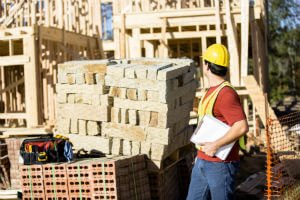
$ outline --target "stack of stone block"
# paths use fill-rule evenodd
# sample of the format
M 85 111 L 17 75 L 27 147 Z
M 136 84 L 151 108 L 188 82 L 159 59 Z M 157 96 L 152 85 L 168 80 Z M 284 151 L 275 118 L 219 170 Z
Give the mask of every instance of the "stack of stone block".
M 188 59 L 133 59 L 131 60 L 112 60 L 67 62 L 59 66 L 58 71 L 57 98 L 57 126 L 59 134 L 69 134 L 68 136 L 74 144 L 76 149 L 85 148 L 86 150 L 97 149 L 106 154 L 121 155 L 130 155 L 145 154 L 160 167 L 162 160 L 179 148 L 188 144 L 192 129 L 188 124 L 197 85 L 194 66 L 192 61 Z

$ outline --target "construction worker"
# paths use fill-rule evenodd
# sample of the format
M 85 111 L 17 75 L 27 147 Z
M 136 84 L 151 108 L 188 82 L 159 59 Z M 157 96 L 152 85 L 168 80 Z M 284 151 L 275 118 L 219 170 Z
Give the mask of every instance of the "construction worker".
M 198 115 L 200 120 L 205 115 L 209 115 L 214 117 L 230 126 L 229 131 L 222 137 L 213 142 L 203 143 L 195 146 L 198 148 L 196 160 L 192 171 L 191 180 L 188 193 L 187 200 L 202 200 L 204 199 L 223 200 L 233 199 L 235 175 L 239 169 L 239 154 L 238 154 L 240 146 L 244 146 L 243 142 L 243 135 L 248 132 L 248 126 L 245 114 L 241 105 L 238 95 L 231 85 L 225 80 L 229 65 L 229 54 L 227 48 L 220 44 L 214 44 L 209 46 L 202 57 L 204 60 L 203 72 L 208 79 L 209 88 L 199 103 Z M 226 160 L 222 160 L 215 156 L 215 153 L 223 146 L 233 142 L 236 141 Z

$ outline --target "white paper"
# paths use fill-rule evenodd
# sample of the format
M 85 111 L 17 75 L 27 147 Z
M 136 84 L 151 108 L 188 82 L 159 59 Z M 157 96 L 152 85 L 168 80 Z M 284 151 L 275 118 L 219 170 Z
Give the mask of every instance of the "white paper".
M 196 144 L 200 144 L 206 142 L 213 142 L 222 137 L 227 133 L 230 128 L 231 127 L 221 121 L 211 116 L 205 115 L 200 122 L 193 134 L 190 140 L 194 143 Z M 229 144 L 222 147 L 216 152 L 215 156 L 216 156 L 222 160 L 225 160 L 230 152 L 235 142 L 233 142 Z

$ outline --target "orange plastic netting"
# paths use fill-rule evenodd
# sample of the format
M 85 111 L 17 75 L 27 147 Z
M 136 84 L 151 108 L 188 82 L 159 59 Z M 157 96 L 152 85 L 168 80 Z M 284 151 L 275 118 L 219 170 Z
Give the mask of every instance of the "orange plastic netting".
M 266 135 L 267 154 L 266 173 L 267 177 L 266 186 L 266 191 L 265 196 L 269 199 L 300 199 L 300 130 L 300 112 L 296 112 L 277 119 L 273 119 L 269 118 L 267 122 Z

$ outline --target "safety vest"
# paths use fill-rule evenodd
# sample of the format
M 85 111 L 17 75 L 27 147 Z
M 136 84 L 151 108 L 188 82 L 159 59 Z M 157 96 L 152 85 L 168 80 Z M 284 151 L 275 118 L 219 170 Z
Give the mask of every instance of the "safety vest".
M 198 111 L 199 120 L 200 122 L 203 116 L 206 115 L 213 116 L 213 108 L 218 95 L 222 88 L 228 86 L 234 89 L 232 85 L 228 82 L 226 81 L 221 84 L 208 96 L 204 99 L 205 96 L 207 92 L 204 94 L 199 104 Z M 244 150 L 246 149 L 245 147 L 244 136 L 243 136 L 239 138 L 239 142 L 240 148 Z M 200 149 L 200 147 L 196 145 L 196 149 Z

